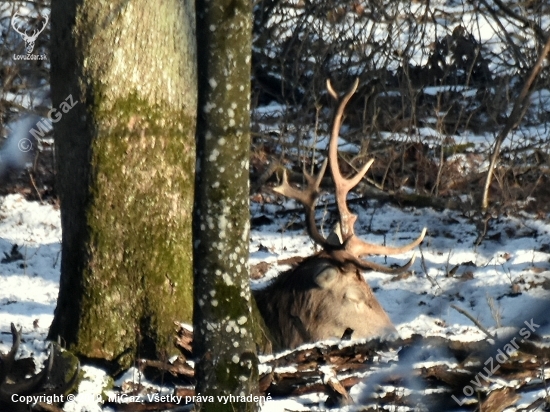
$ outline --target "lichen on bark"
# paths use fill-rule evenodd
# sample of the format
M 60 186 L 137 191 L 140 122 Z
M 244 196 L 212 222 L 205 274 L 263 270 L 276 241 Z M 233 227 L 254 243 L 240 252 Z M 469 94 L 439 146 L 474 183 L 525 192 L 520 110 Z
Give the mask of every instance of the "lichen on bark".
M 199 0 L 197 4 L 197 40 L 201 47 L 198 57 L 199 77 L 199 90 L 197 128 L 197 174 L 193 229 L 194 233 L 194 298 L 194 349 L 200 361 L 196 364 L 197 392 L 204 396 L 233 395 L 249 395 L 258 392 L 258 379 L 256 349 L 254 339 L 255 323 L 252 318 L 248 260 L 249 224 L 249 176 L 248 167 L 249 157 L 251 22 L 252 17 L 251 2 L 244 0 L 225 0 L 217 1 Z M 257 405 L 244 403 L 226 404 L 204 402 L 198 405 L 199 410 L 255 410 Z
M 60 294 L 49 338 L 62 337 L 71 350 L 86 357 L 107 360 L 123 368 L 130 366 L 138 352 L 146 356 L 167 357 L 172 350 L 173 321 L 190 321 L 192 310 L 192 257 L 191 228 L 195 157 L 196 83 L 194 20 L 194 2 L 170 0 L 151 2 L 144 0 L 103 2 L 70 0 L 52 3 L 52 100 L 55 108 L 70 92 L 79 104 L 54 125 L 63 234 Z

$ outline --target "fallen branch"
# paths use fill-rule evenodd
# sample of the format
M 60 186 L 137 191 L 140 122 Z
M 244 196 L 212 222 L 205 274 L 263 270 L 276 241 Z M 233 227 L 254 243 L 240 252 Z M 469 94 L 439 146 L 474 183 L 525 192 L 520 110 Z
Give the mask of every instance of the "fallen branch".
M 470 320 L 482 331 L 490 338 L 495 340 L 495 338 L 481 323 L 465 310 L 453 304 L 449 305 L 457 311 L 466 317 Z

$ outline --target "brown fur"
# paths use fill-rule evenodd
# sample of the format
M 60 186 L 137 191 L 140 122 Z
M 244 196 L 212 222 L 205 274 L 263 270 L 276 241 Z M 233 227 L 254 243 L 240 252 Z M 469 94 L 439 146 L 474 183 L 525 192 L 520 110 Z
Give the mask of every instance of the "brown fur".
M 422 242 L 426 233 L 425 227 L 417 239 L 407 245 L 396 247 L 368 243 L 355 235 L 354 226 L 358 216 L 350 211 L 346 203 L 347 194 L 365 175 L 374 160 L 367 161 L 353 177 L 343 177 L 338 165 L 338 137 L 345 106 L 359 85 L 357 78 L 350 90 L 341 98 L 327 80 L 327 91 L 339 104 L 334 114 L 327 156 L 317 175 L 313 176 L 304 171 L 306 187 L 301 189 L 291 186 L 285 171 L 281 184 L 271 190 L 277 193 L 299 201 L 305 207 L 307 231 L 312 240 L 323 248 L 322 252 L 305 260 L 296 268 L 282 274 L 264 290 L 255 293 L 257 304 L 267 326 L 270 330 L 276 347 L 283 348 L 293 348 L 304 343 L 333 338 L 339 339 L 343 337 L 368 338 L 392 335 L 397 336 L 397 331 L 362 276 L 359 270 L 371 269 L 387 273 L 401 273 L 414 263 L 414 256 L 403 266 L 394 269 L 366 260 L 365 256 L 400 254 L 410 250 Z M 320 185 L 328 164 L 333 179 L 339 219 L 333 233 L 326 239 L 317 228 L 315 218 L 315 205 L 320 192 Z
M 305 260 L 296 268 L 283 273 L 267 287 L 254 294 L 261 313 L 275 341 L 274 345 L 280 349 L 287 348 L 294 348 L 304 343 L 332 338 L 341 339 L 348 329 L 354 330 L 351 337 L 355 339 L 397 335 L 397 331 L 358 269 L 353 264 L 342 264 L 331 258 L 327 253 L 323 252 Z

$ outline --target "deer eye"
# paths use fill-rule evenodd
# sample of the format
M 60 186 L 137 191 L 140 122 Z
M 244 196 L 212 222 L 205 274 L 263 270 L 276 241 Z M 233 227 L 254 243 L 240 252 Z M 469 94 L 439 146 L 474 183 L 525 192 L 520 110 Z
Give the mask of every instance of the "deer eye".
M 317 275 L 316 275 L 314 280 L 317 285 L 323 289 L 328 288 L 333 284 L 336 280 L 338 276 L 338 270 L 333 267 L 328 267 Z

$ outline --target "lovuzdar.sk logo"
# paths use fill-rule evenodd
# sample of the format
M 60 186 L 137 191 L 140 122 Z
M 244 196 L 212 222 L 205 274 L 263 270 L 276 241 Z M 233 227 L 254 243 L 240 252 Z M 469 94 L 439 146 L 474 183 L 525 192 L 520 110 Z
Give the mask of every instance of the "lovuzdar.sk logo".
M 11 24 L 13 28 L 22 38 L 25 44 L 26 55 L 18 55 L 14 54 L 14 60 L 45 60 L 47 56 L 43 55 L 33 55 L 32 53 L 34 50 L 35 42 L 39 35 L 43 32 L 47 25 L 49 20 L 49 16 L 44 16 L 41 28 L 27 29 L 23 30 L 23 24 L 17 24 L 17 21 L 23 17 L 15 13 L 11 19 Z

